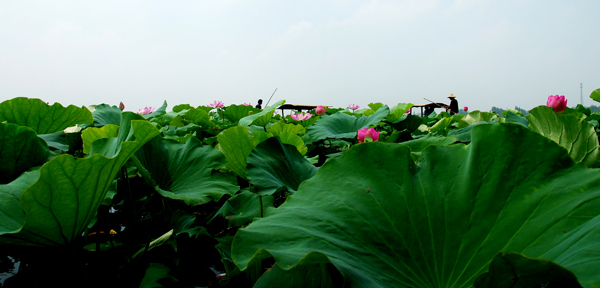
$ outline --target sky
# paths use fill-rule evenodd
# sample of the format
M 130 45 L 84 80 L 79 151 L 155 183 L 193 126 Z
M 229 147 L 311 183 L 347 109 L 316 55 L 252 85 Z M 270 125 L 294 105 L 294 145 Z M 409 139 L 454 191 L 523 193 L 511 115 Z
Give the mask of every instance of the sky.
M 450 103 L 446 97 L 451 93 L 456 96 L 460 107 L 485 111 L 492 107 L 529 109 L 545 104 L 549 95 L 566 95 L 569 107 L 578 104 L 582 92 L 585 105 L 600 105 L 589 98 L 590 93 L 600 86 L 600 1 L 594 0 L 335 0 L 273 1 L 269 0 L 123 1 L 2 0 L 0 4 L 0 102 L 17 97 L 39 98 L 47 102 L 79 106 L 105 103 L 115 105 L 122 101 L 130 112 L 148 106 L 157 107 L 167 100 L 168 110 L 177 104 L 207 105 L 216 100 L 229 104 L 256 103 L 260 97 L 266 102 L 277 87 L 270 105 L 282 99 L 291 104 L 342 106 L 357 104 L 364 107 L 373 101 L 393 106 L 400 103 L 425 104 L 428 100 Z

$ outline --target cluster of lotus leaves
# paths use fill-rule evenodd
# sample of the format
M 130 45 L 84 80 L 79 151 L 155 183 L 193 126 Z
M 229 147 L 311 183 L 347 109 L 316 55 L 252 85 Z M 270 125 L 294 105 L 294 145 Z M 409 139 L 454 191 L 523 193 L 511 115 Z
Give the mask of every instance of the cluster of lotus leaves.
M 560 287 L 600 287 L 598 276 L 600 260 L 600 172 L 572 160 L 567 150 L 551 140 L 517 123 L 481 124 L 471 130 L 471 143 L 446 146 L 430 146 L 424 149 L 416 164 L 412 159 L 407 145 L 375 142 L 355 145 L 341 157 L 329 161 L 319 169 L 313 177 L 303 182 L 295 193 L 281 206 L 262 219 L 256 219 L 247 227 L 239 230 L 233 241 L 232 254 L 234 262 L 243 270 L 259 259 L 274 257 L 275 264 L 256 285 L 294 279 L 299 287 L 311 277 L 299 277 L 307 271 L 323 271 L 323 265 L 333 265 L 343 277 L 346 286 L 359 287 L 530 287 L 549 282 Z

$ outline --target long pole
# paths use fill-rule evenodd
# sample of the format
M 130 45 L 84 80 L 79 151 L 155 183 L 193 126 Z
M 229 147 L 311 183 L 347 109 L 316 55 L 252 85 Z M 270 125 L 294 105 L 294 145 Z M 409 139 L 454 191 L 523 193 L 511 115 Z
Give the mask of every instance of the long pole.
M 276 88 L 269 99 L 266 105 L 265 104 L 265 108 L 269 106 L 268 105 L 273 96 L 277 90 L 279 88 Z

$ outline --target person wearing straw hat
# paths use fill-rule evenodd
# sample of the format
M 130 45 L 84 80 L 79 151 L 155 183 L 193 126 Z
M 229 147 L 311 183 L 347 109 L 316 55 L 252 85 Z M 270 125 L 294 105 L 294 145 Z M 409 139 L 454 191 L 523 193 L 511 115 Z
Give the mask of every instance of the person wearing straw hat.
M 451 93 L 448 97 L 450 100 L 451 101 L 449 106 L 446 106 L 447 111 L 450 110 L 450 113 L 451 115 L 458 114 L 458 101 L 454 98 L 457 98 Z

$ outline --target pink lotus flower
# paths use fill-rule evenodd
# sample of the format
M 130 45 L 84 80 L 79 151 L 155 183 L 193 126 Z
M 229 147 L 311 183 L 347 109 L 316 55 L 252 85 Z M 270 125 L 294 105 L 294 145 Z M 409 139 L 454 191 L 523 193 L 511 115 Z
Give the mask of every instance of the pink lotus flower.
M 378 141 L 380 132 L 377 131 L 373 128 L 361 128 L 363 129 L 359 129 L 357 133 L 358 135 L 358 143 L 362 143 L 365 142 L 366 137 L 368 137 L 374 142 Z
M 312 114 L 307 112 L 308 113 L 301 112 L 301 113 L 290 115 L 291 118 L 297 121 L 302 121 L 307 120 L 313 116 Z
M 348 107 L 353 110 L 356 110 L 360 108 L 360 106 L 355 104 L 350 104 Z
M 468 111 L 468 107 L 466 106 L 462 109 L 466 112 Z
M 548 97 L 547 104 L 545 104 L 549 107 L 552 107 L 556 114 L 557 113 L 563 113 L 567 106 L 567 100 L 566 100 L 564 95 L 558 96 L 560 95 L 551 95 Z
M 146 107 L 142 109 L 140 109 L 138 110 L 138 114 L 142 115 L 146 115 L 154 112 L 155 110 L 155 108 L 150 107 Z
M 124 110 L 125 108 L 125 106 L 122 101 L 121 101 L 119 105 L 120 110 Z
M 221 101 L 216 101 L 215 99 L 214 103 L 209 104 L 208 107 L 220 108 L 224 107 L 224 103 Z
M 326 111 L 326 109 L 321 105 L 319 105 L 316 109 L 315 114 L 316 112 L 316 115 L 320 116 L 324 114 Z
M 243 105 L 247 106 L 251 106 L 251 104 L 249 103 L 243 103 Z

